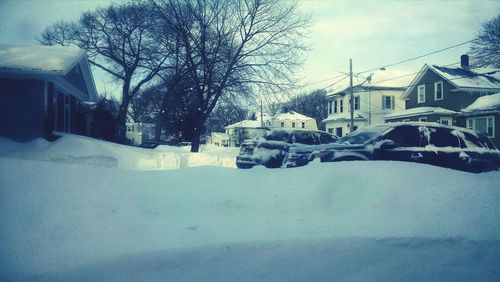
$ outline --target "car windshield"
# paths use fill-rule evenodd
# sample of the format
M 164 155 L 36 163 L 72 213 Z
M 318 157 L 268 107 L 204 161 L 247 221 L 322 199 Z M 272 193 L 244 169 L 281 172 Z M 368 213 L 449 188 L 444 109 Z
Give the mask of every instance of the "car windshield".
M 365 127 L 357 130 L 350 134 L 339 139 L 338 143 L 345 144 L 361 145 L 366 143 L 371 140 L 377 137 L 387 130 L 391 128 L 392 127 L 386 126 L 377 126 L 375 127 Z

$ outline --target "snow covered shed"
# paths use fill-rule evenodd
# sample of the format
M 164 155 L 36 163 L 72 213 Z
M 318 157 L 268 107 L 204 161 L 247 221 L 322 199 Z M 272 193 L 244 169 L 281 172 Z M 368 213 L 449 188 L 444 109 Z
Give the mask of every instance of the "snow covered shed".
M 0 136 L 16 140 L 25 141 L 40 137 L 50 140 L 63 133 L 85 134 L 87 125 L 85 115 L 80 111 L 80 107 L 83 102 L 96 102 L 97 94 L 93 78 L 85 51 L 76 47 L 50 46 L 30 46 L 0 45 Z

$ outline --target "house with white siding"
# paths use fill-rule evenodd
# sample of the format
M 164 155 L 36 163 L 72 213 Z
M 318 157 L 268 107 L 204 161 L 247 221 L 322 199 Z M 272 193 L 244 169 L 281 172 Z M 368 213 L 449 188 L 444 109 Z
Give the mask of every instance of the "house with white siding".
M 379 70 L 367 75 L 358 75 L 353 78 L 353 82 L 354 112 L 353 111 L 354 130 L 366 126 L 384 123 L 383 116 L 394 112 L 398 110 L 404 110 L 405 104 L 402 95 L 409 84 L 412 77 L 408 72 L 388 70 Z M 322 121 L 325 125 L 327 131 L 340 137 L 347 135 L 350 131 L 351 114 L 350 109 L 350 89 L 348 81 L 327 94 L 328 104 L 328 117 Z

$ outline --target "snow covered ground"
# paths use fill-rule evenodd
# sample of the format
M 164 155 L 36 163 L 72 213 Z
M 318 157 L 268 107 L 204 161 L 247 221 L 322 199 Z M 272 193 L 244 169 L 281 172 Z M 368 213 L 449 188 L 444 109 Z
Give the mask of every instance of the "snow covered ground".
M 394 162 L 362 162 L 316 163 L 297 169 L 266 169 L 260 166 L 250 170 L 233 169 L 235 149 L 207 148 L 203 153 L 191 154 L 184 148 L 162 147 L 152 150 L 128 147 L 76 136 L 66 136 L 53 143 L 38 140 L 23 144 L 0 139 L 0 281 L 283 281 L 458 281 L 498 281 L 500 277 L 500 172 L 473 174 L 425 165 Z

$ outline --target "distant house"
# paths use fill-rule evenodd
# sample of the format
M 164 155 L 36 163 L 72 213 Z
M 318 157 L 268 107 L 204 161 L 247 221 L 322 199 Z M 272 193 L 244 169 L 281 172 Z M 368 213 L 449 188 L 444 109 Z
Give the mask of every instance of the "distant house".
M 460 111 L 456 118 L 458 124 L 465 124 L 466 127 L 486 134 L 495 144 L 500 149 L 500 93 L 495 94 L 479 97 L 475 102 Z
M 467 109 L 470 106 L 481 97 L 500 92 L 500 69 L 484 68 L 473 69 L 469 67 L 467 55 L 462 55 L 461 67 L 445 67 L 424 65 L 412 82 L 410 87 L 405 91 L 404 95 L 406 110 L 399 111 L 395 113 L 384 116 L 385 122 L 412 121 L 437 122 L 442 124 L 466 127 L 467 120 L 463 116 L 467 114 L 461 110 Z M 495 124 L 486 120 L 486 126 L 481 125 L 484 119 L 478 119 L 478 125 L 467 126 L 486 133 L 488 129 L 495 131 Z M 471 117 L 468 121 L 475 122 L 475 119 Z
M 148 133 L 150 132 L 153 125 L 145 123 L 141 123 L 129 122 L 131 123 L 126 123 L 126 138 L 130 144 L 135 145 L 140 145 L 144 142 L 148 140 L 150 136 L 149 135 Z
M 274 116 L 269 116 L 268 114 L 264 114 L 261 123 L 260 117 L 255 120 L 245 120 L 229 125 L 225 127 L 227 142 L 227 146 L 232 147 L 237 147 L 241 145 L 245 139 L 251 138 L 265 130 L 282 128 L 304 130 L 317 130 L 316 120 L 312 118 L 293 111 L 289 111 L 284 113 L 280 113 Z
M 71 133 L 84 134 L 88 133 L 87 122 L 84 114 L 80 113 L 80 106 L 82 102 L 95 102 L 97 95 L 94 82 L 86 54 L 83 50 L 76 47 L 48 46 L 22 46 L 0 45 L 0 136 L 21 141 L 25 141 L 40 137 L 50 140 L 63 133 Z
M 404 101 L 401 97 L 410 81 L 407 73 L 399 71 L 385 70 L 379 70 L 365 77 L 354 77 L 353 82 L 354 111 L 353 116 L 354 126 L 354 130 L 369 125 L 384 123 L 383 116 L 404 109 Z M 328 104 L 328 117 L 322 121 L 325 125 L 327 131 L 340 137 L 349 134 L 350 130 L 351 115 L 350 106 L 350 89 L 349 84 L 345 83 L 332 92 L 327 94 Z
M 293 111 L 289 111 L 287 112 L 278 114 L 271 118 L 271 128 L 286 128 L 297 129 L 314 130 L 318 130 L 318 128 L 315 119 L 301 114 Z
M 242 144 L 244 140 L 252 137 L 259 132 L 264 131 L 270 127 L 270 124 L 269 120 L 265 120 L 262 122 L 259 120 L 245 120 L 229 125 L 225 127 L 227 140 L 227 147 L 238 147 Z
M 227 146 L 227 136 L 225 133 L 217 132 L 211 132 L 210 135 L 207 136 L 206 144 L 211 144 L 217 146 Z

